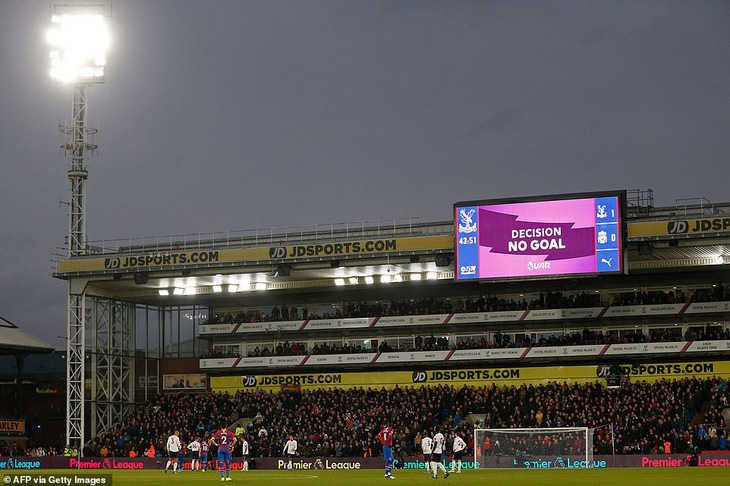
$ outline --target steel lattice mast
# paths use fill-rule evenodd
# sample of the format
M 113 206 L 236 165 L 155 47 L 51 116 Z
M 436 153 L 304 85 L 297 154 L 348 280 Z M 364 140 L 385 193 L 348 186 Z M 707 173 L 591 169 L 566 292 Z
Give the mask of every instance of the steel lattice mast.
M 47 39 L 53 48 L 50 53 L 51 65 L 50 75 L 59 82 L 71 84 L 73 88 L 71 124 L 59 127 L 63 137 L 62 149 L 69 158 L 68 176 L 70 187 L 67 245 L 69 258 L 77 258 L 87 255 L 86 217 L 86 182 L 88 178 L 88 157 L 96 152 L 98 146 L 92 142 L 97 129 L 88 127 L 87 121 L 88 107 L 88 90 L 91 84 L 104 82 L 108 37 L 104 18 L 107 9 L 104 4 L 76 3 L 52 6 L 52 29 L 47 32 Z M 85 359 L 86 289 L 85 281 L 71 278 L 68 282 L 67 318 L 67 411 L 66 444 L 82 447 L 84 443 L 85 421 Z

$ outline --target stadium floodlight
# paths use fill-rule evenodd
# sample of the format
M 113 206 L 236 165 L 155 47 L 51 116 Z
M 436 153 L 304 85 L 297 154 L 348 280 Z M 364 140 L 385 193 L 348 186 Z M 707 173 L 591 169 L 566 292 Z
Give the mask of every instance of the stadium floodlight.
M 345 284 L 345 280 L 342 278 L 338 278 L 334 280 L 335 285 L 338 286 L 344 286 Z
M 391 276 L 386 274 L 381 276 L 380 281 L 382 283 L 390 283 L 391 281 Z
M 366 276 L 364 280 L 365 280 L 365 284 L 370 285 L 374 283 L 374 278 L 371 276 Z
M 438 276 L 437 272 L 428 272 L 426 276 L 427 279 L 430 280 L 434 280 L 438 278 Z
M 213 291 L 214 293 L 218 293 L 222 292 L 223 289 L 221 285 L 214 285 L 213 287 Z
M 234 293 L 238 291 L 238 285 L 234 284 L 232 284 L 227 286 L 227 292 L 232 293 Z
M 46 34 L 46 38 L 52 49 L 49 54 L 51 65 L 50 73 L 51 77 L 60 82 L 70 83 L 87 82 L 103 82 L 105 77 L 106 53 L 110 43 L 110 39 L 102 9 L 89 5 L 82 9 L 72 10 L 52 16 L 51 20 L 53 25 Z
M 359 281 L 358 277 L 350 277 L 349 279 L 349 283 L 353 285 L 356 285 L 360 282 Z
M 267 283 L 263 282 L 258 282 L 254 284 L 254 290 L 267 290 L 268 286 Z
M 409 280 L 414 281 L 418 281 L 422 280 L 422 275 L 419 273 L 414 273 L 409 275 Z
M 159 295 L 162 296 L 169 296 L 170 293 L 168 289 L 160 289 L 159 291 Z
M 179 287 L 173 289 L 173 295 L 183 295 L 184 293 L 184 289 Z
M 184 294 L 182 295 L 196 295 L 197 293 L 197 288 L 195 287 L 186 287 L 184 290 Z
M 393 282 L 397 282 L 398 283 L 403 282 L 403 277 L 401 274 L 397 274 L 393 276 Z

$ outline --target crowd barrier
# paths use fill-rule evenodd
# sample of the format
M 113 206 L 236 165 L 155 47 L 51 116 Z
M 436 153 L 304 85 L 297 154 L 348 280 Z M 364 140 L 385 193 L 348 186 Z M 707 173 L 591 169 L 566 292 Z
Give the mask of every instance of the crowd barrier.
M 0 470 L 87 469 L 128 470 L 162 470 L 167 462 L 167 458 L 111 458 L 89 457 L 80 458 L 60 457 L 0 457 Z M 651 468 L 687 467 L 687 454 L 663 454 L 659 455 L 595 455 L 589 467 L 598 468 L 625 467 Z M 486 465 L 491 468 L 586 468 L 585 458 L 569 456 L 559 457 L 542 457 L 516 458 L 503 456 L 485 458 Z M 305 458 L 294 458 L 293 467 L 297 470 L 336 470 L 383 469 L 383 459 L 370 457 Z M 698 467 L 730 467 L 730 452 L 699 454 Z M 269 470 L 284 469 L 289 461 L 284 458 L 256 458 L 253 465 L 254 469 Z M 423 457 L 409 456 L 397 459 L 395 467 L 399 469 L 424 469 Z M 474 456 L 466 456 L 462 467 L 466 469 L 475 469 Z M 231 470 L 240 470 L 244 467 L 242 459 L 234 458 L 231 466 Z M 215 461 L 209 461 L 209 468 L 216 469 Z M 443 462 L 448 467 L 451 463 L 451 458 L 446 458 Z M 186 469 L 190 468 L 189 459 L 185 464 Z

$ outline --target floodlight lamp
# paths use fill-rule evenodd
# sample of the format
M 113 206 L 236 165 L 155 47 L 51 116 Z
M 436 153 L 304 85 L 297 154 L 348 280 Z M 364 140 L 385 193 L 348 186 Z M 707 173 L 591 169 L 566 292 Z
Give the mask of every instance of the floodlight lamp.
M 358 277 L 353 277 L 349 278 L 349 283 L 353 285 L 355 285 L 359 283 L 359 281 Z
M 46 39 L 52 49 L 50 53 L 51 61 L 50 76 L 60 82 L 103 82 L 105 74 L 106 54 L 110 41 L 104 15 L 80 11 L 72 14 L 53 15 L 51 19 L 53 25 L 46 34 Z
M 414 281 L 418 281 L 422 280 L 422 275 L 419 273 L 413 273 L 415 274 L 410 274 L 409 280 Z
M 403 282 L 403 278 L 401 274 L 397 274 L 393 276 L 393 282 L 397 282 L 398 283 Z
M 335 285 L 338 286 L 344 286 L 345 284 L 345 280 L 342 278 L 338 278 L 334 280 Z
M 437 272 L 428 272 L 427 275 L 427 279 L 430 280 L 434 280 L 438 278 L 438 276 Z
M 184 289 L 182 288 L 177 288 L 177 287 L 173 289 L 173 295 L 183 295 L 184 291 Z
M 227 286 L 227 291 L 230 293 L 234 293 L 238 291 L 238 285 L 234 284 L 231 284 Z
M 254 290 L 267 290 L 268 287 L 266 283 L 264 282 L 258 282 L 254 284 Z
M 169 296 L 169 290 L 165 289 L 160 289 L 159 291 L 159 295 L 162 296 Z
M 213 288 L 213 292 L 218 293 L 222 292 L 223 289 L 221 285 L 214 285 Z
M 374 283 L 374 278 L 371 276 L 366 276 L 365 279 L 365 283 L 368 285 L 370 285 Z

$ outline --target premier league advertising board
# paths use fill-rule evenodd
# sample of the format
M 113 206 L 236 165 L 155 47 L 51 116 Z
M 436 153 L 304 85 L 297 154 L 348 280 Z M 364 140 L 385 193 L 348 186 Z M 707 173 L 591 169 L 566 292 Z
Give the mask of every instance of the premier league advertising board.
M 456 280 L 527 278 L 566 275 L 587 275 L 620 273 L 624 272 L 623 251 L 623 218 L 625 193 L 617 192 L 608 194 L 568 195 L 526 200 L 463 202 L 454 204 L 455 216 Z

